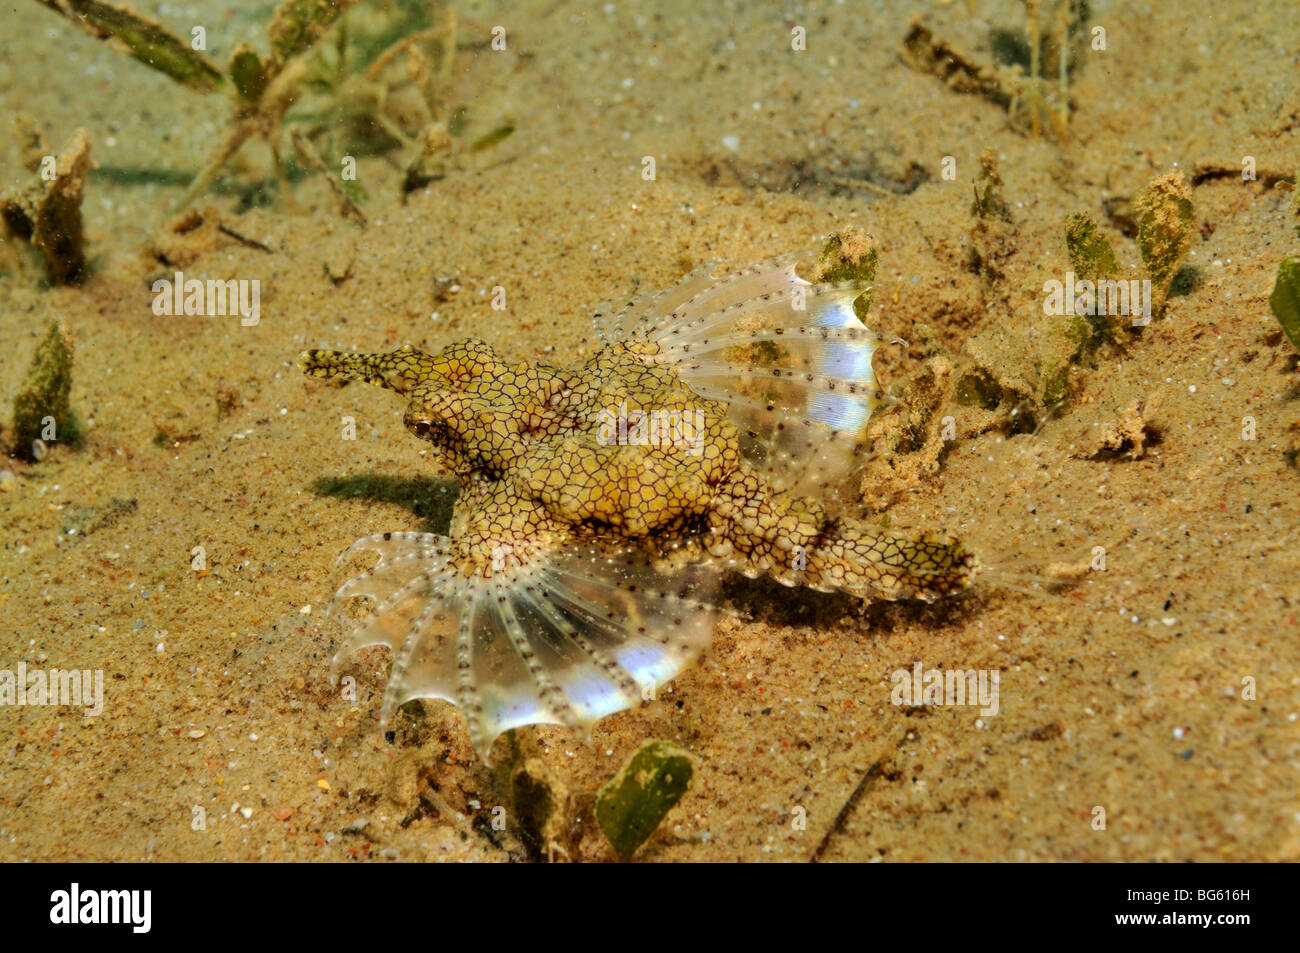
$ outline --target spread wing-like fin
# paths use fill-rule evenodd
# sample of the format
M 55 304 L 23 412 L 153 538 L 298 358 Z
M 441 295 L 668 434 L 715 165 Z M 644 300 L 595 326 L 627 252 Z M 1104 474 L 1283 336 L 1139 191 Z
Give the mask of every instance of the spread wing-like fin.
M 776 488 L 835 496 L 858 460 L 870 416 L 885 399 L 879 390 L 872 363 L 874 352 L 891 339 L 868 330 L 854 312 L 853 303 L 869 286 L 859 282 L 813 284 L 796 275 L 795 264 L 810 257 L 806 252 L 771 260 L 706 285 L 694 280 L 678 294 L 670 292 L 653 315 L 643 315 L 632 332 L 657 346 L 652 360 L 673 366 L 683 382 L 700 396 L 726 402 L 745 440 L 748 459 Z
M 344 640 L 334 660 L 335 673 L 347 656 L 368 645 L 385 645 L 396 653 L 382 705 L 381 720 L 386 725 L 400 705 L 415 698 L 441 698 L 459 706 L 475 748 L 486 762 L 495 737 L 512 728 L 533 723 L 565 724 L 585 735 L 599 718 L 632 707 L 690 663 L 710 640 L 716 615 L 711 592 L 718 573 L 697 560 L 668 558 L 620 543 L 571 541 L 561 550 L 484 575 L 466 575 L 456 566 L 448 539 L 437 535 L 406 533 L 359 539 L 350 551 L 370 549 L 380 552 L 380 563 L 344 584 L 335 599 L 372 598 L 377 604 Z

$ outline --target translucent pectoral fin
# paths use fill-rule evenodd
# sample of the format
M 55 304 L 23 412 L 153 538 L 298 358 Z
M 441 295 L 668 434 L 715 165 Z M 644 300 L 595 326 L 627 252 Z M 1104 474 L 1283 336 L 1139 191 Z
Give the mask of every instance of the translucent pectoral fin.
M 512 562 L 489 575 L 464 573 L 452 563 L 447 539 L 428 534 L 395 534 L 382 540 L 381 560 L 375 567 L 343 585 L 337 598 L 374 597 L 378 604 L 345 640 L 334 663 L 363 647 L 382 643 L 396 652 L 380 716 L 386 725 L 399 705 L 416 698 L 441 698 L 460 707 L 475 748 L 485 761 L 497 735 L 511 728 L 536 723 L 563 724 L 585 734 L 599 718 L 634 706 L 691 662 L 710 640 L 716 615 L 710 593 L 718 573 L 700 563 L 670 566 L 667 561 L 633 548 L 596 542 L 568 542 L 565 547 L 521 563 Z
M 871 414 L 883 401 L 871 361 L 876 350 L 891 339 L 872 332 L 857 318 L 852 304 L 868 287 L 858 282 L 812 285 L 794 273 L 798 255 L 774 260 L 718 282 L 681 303 L 671 313 L 644 321 L 638 330 L 657 346 L 656 362 L 672 365 L 685 385 L 702 396 L 729 404 L 729 414 L 747 439 L 750 463 L 777 488 L 826 493 L 836 490 L 855 465 Z

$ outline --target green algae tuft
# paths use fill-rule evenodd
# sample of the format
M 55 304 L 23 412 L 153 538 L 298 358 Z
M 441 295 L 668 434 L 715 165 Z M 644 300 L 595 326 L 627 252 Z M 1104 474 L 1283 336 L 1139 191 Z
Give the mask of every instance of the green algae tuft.
M 355 0 L 287 0 L 278 7 L 268 29 L 268 36 L 272 49 L 272 61 L 275 73 L 291 59 L 311 48 Z
M 1300 256 L 1292 256 L 1282 260 L 1279 264 L 1274 288 L 1269 298 L 1270 308 L 1294 348 L 1300 352 Z
M 1072 268 L 1078 277 L 1094 281 L 1114 276 L 1119 270 L 1111 244 L 1092 217 L 1084 213 L 1075 213 L 1067 219 L 1065 233 L 1067 248 Z
M 76 435 L 70 404 L 73 357 L 73 347 L 70 335 L 62 323 L 52 322 L 45 337 L 38 346 L 28 373 L 13 403 L 13 424 L 18 451 L 33 460 L 43 456 L 45 445 L 56 440 L 69 440 Z
M 1191 191 L 1181 172 L 1174 171 L 1154 179 L 1134 203 L 1138 221 L 1137 241 L 1142 260 L 1151 283 L 1152 314 L 1161 314 L 1180 264 L 1190 248 L 1194 232 L 1194 215 Z
M 225 78 L 216 66 L 187 42 L 168 31 L 159 24 L 127 9 L 97 0 L 65 0 L 61 4 L 47 3 L 47 7 L 61 14 L 99 40 L 113 40 L 123 45 L 132 57 L 192 90 L 202 93 L 214 92 L 224 84 Z
M 1072 270 L 1078 279 L 1096 282 L 1114 278 L 1119 269 L 1112 246 L 1093 218 L 1082 212 L 1073 214 L 1066 220 L 1065 239 Z M 1102 339 L 1115 339 L 1117 328 L 1114 321 L 1106 314 L 1087 315 L 1095 343 Z
M 837 282 L 857 281 L 869 283 L 875 280 L 878 258 L 878 245 L 870 235 L 858 228 L 847 226 L 829 237 L 823 247 L 814 271 L 814 282 Z M 871 290 L 868 286 L 853 302 L 855 313 L 859 319 L 865 318 L 871 304 Z

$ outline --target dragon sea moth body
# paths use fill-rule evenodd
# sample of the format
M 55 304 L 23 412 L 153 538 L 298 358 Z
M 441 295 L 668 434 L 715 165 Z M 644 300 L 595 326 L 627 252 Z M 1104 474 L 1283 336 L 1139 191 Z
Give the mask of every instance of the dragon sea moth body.
M 482 342 L 461 341 L 430 355 L 406 346 L 387 355 L 308 350 L 298 362 L 309 376 L 373 382 L 406 398 L 405 426 L 432 447 L 462 486 L 448 534 L 388 533 L 362 538 L 343 554 L 373 550 L 380 560 L 338 589 L 335 604 L 361 596 L 374 601 L 370 613 L 347 634 L 334 659 L 335 669 L 362 647 L 384 644 L 396 654 L 380 713 L 385 725 L 399 705 L 414 698 L 442 698 L 460 707 L 475 748 L 485 760 L 498 734 L 533 722 L 564 724 L 584 733 L 601 717 L 633 706 L 687 665 L 709 643 L 720 605 L 715 590 L 724 570 L 770 576 L 785 584 L 843 590 L 864 598 L 934 598 L 970 585 L 975 559 L 955 540 L 894 534 L 832 512 L 879 399 L 871 358 L 881 339 L 856 318 L 851 303 L 865 289 L 859 283 L 811 284 L 794 273 L 799 256 L 787 256 L 720 279 L 703 268 L 664 293 L 636 299 L 620 312 L 596 317 L 603 344 L 579 369 L 507 361 Z

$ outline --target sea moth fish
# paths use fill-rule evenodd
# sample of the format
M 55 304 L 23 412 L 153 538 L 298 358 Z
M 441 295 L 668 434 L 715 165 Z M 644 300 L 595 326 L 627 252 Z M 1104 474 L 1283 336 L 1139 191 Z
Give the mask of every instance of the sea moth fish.
M 707 265 L 668 289 L 596 315 L 600 347 L 578 368 L 506 359 L 482 341 L 460 340 L 431 355 L 406 345 L 387 354 L 305 350 L 297 363 L 311 377 L 377 384 L 406 400 L 404 423 L 461 485 L 447 533 L 387 532 L 358 539 L 339 559 L 370 550 L 380 559 L 338 589 L 330 608 L 360 597 L 374 605 L 343 639 L 333 661 L 334 676 L 359 649 L 382 644 L 395 653 L 379 716 L 386 727 L 400 705 L 417 698 L 444 699 L 458 707 L 475 750 L 486 762 L 498 734 L 528 724 L 562 724 L 585 736 L 599 719 L 638 704 L 684 668 L 707 646 L 724 603 L 717 586 L 728 571 L 872 600 L 935 599 L 970 587 L 977 572 L 976 558 L 958 539 L 898 534 L 840 512 L 840 493 L 861 454 L 867 421 L 882 401 L 872 357 L 887 338 L 866 328 L 852 304 L 868 288 L 863 282 L 811 283 L 795 273 L 803 253 L 773 259 L 721 278 Z

